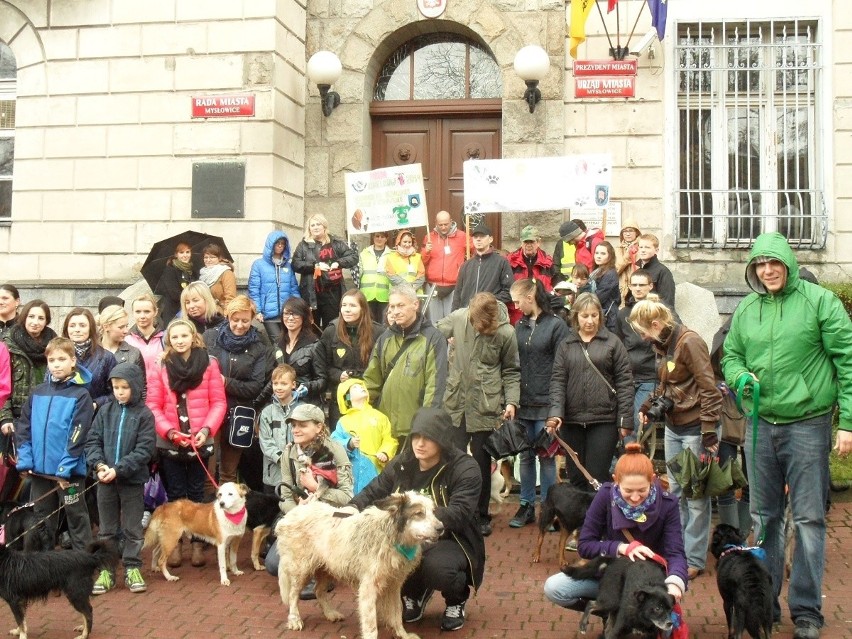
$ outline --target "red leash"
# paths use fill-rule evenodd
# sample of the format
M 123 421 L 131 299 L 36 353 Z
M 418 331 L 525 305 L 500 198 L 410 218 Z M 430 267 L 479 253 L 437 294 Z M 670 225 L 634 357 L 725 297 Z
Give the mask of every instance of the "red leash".
M 197 447 L 195 443 L 195 438 L 191 436 L 189 438 L 191 448 L 195 452 L 196 456 L 204 471 L 207 476 L 210 480 L 213 485 L 218 491 L 219 485 L 209 471 L 207 467 L 206 460 L 202 458 Z M 215 453 L 215 447 L 214 449 L 214 455 Z

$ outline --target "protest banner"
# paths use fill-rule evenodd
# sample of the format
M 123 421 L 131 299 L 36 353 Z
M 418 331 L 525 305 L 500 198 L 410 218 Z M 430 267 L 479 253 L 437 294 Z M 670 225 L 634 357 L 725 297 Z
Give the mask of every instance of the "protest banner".
M 428 222 L 423 177 L 420 163 L 376 169 L 364 172 L 354 172 L 345 174 L 345 198 L 347 229 L 349 234 L 357 234 L 427 226 Z

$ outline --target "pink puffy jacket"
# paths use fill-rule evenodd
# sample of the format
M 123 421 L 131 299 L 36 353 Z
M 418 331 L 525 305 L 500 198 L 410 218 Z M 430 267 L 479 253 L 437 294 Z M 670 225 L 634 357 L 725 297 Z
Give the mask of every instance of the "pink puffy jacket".
M 208 442 L 210 442 L 220 428 L 227 411 L 227 401 L 223 382 L 217 360 L 211 359 L 199 386 L 187 392 L 186 397 L 191 433 L 196 433 L 206 427 L 209 431 Z M 170 429 L 180 430 L 177 411 L 178 398 L 169 386 L 166 367 L 161 364 L 157 367 L 152 367 L 148 383 L 146 404 L 154 414 L 156 429 L 159 438 L 158 447 L 173 447 L 167 436 Z

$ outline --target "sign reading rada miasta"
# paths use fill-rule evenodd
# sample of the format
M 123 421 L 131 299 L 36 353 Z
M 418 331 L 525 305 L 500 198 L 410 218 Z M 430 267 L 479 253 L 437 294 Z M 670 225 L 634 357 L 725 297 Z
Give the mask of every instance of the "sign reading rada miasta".
M 255 116 L 255 94 L 228 94 L 224 95 L 192 96 L 192 118 L 221 117 L 240 117 Z

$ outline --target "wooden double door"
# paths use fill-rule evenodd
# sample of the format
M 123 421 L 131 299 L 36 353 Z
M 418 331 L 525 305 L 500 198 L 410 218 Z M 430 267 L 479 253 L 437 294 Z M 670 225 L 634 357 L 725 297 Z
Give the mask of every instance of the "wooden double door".
M 501 155 L 501 118 L 499 112 L 482 114 L 438 115 L 425 114 L 415 117 L 393 114 L 373 114 L 372 141 L 372 168 L 378 168 L 418 163 L 422 165 L 430 229 L 434 227 L 436 214 L 442 210 L 448 211 L 459 225 L 464 226 L 464 203 L 463 164 L 467 159 L 499 159 Z M 500 216 L 495 214 L 485 215 L 494 237 L 494 245 L 499 248 L 501 235 Z M 425 229 L 418 229 L 414 231 L 419 241 L 425 233 Z

